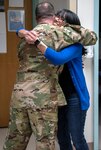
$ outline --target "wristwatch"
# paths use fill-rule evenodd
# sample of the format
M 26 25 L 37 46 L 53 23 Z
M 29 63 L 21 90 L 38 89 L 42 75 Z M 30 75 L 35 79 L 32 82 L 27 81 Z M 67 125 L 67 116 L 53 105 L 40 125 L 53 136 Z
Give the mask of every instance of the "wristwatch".
M 39 42 L 41 42 L 38 38 L 34 43 L 36 47 L 41 43 Z

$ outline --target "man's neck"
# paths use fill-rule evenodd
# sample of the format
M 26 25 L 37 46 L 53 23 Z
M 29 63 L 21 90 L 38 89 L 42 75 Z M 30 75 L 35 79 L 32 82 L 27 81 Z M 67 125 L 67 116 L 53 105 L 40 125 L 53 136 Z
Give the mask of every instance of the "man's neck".
M 45 19 L 47 18 L 38 20 L 38 24 L 48 24 L 52 25 L 54 21 L 53 19 Z

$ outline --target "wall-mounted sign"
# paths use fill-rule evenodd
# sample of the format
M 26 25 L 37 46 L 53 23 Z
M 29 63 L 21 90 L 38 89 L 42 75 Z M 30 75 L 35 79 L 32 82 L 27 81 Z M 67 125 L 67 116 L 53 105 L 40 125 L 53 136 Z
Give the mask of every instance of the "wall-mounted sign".
M 19 28 L 24 28 L 25 26 L 25 14 L 24 10 L 8 10 L 8 31 L 12 31 L 10 32 L 15 31 Z
M 24 7 L 24 0 L 9 0 L 9 7 Z

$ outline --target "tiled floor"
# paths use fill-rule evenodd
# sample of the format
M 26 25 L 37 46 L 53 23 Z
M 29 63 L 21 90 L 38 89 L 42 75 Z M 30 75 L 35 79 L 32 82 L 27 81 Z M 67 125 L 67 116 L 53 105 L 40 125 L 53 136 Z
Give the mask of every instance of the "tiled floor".
M 0 150 L 4 150 L 2 149 L 4 142 L 5 136 L 7 132 L 7 129 L 5 128 L 0 128 Z M 26 150 L 35 150 L 35 139 L 33 135 L 32 135 L 27 148 Z M 99 140 L 99 150 L 101 150 L 101 140 Z M 59 150 L 58 144 L 56 142 L 56 150 Z M 101 139 L 101 125 L 100 128 L 100 135 L 99 133 L 100 138 L 98 139 Z M 93 150 L 91 147 L 90 150 Z

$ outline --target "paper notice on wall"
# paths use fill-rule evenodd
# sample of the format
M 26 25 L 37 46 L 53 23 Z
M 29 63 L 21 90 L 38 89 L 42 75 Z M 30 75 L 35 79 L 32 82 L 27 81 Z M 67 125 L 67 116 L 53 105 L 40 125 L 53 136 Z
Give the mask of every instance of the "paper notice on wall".
M 84 56 L 87 58 L 93 58 L 94 56 L 94 46 L 93 45 L 91 46 L 85 46 L 86 50 L 87 50 L 87 54 Z
M 0 53 L 6 53 L 7 52 L 7 48 L 6 37 L 6 23 L 5 12 L 0 12 Z
M 9 7 L 24 7 L 24 0 L 9 0 Z

